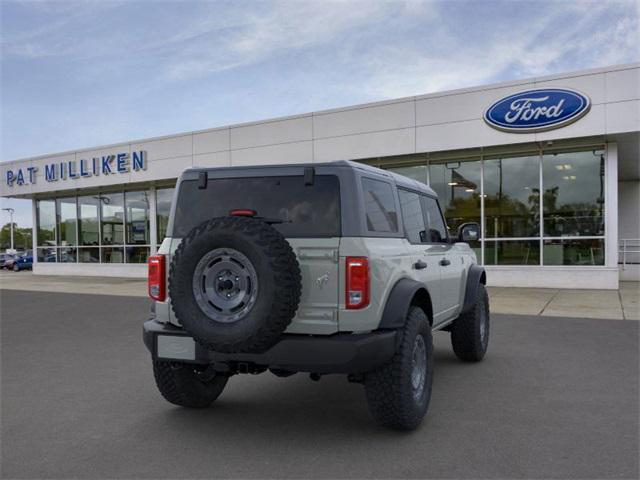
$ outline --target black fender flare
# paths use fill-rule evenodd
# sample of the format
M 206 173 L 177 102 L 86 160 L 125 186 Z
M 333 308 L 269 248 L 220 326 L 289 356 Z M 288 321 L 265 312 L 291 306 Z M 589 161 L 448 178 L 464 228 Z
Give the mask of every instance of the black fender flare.
M 475 304 L 478 293 L 478 285 L 481 284 L 486 285 L 486 273 L 483 267 L 478 266 L 477 264 L 473 264 L 469 269 L 466 282 L 464 303 L 460 313 L 463 314 L 471 310 Z
M 433 320 L 431 300 L 428 290 L 424 284 L 408 278 L 401 278 L 393 287 L 387 299 L 383 312 L 381 321 L 378 328 L 381 329 L 398 329 L 404 326 L 409 309 L 412 304 L 420 306 L 425 312 L 431 324 Z

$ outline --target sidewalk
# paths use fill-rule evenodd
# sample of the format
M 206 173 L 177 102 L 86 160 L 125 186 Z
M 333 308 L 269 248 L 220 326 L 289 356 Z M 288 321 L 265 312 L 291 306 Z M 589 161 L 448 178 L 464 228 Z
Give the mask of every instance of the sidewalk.
M 640 320 L 640 282 L 622 282 L 619 291 L 607 290 L 586 290 L 488 287 L 492 313 L 582 318 L 594 318 L 620 320 Z M 119 278 L 50 276 L 33 275 L 30 271 L 16 272 L 0 271 L 0 289 L 70 293 L 111 295 L 147 297 L 146 280 L 141 279 Z

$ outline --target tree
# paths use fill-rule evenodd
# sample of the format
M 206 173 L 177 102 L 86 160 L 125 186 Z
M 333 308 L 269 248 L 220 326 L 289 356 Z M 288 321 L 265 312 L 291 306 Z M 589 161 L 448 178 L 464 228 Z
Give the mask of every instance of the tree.
M 32 247 L 32 228 L 20 228 L 14 221 L 14 248 L 19 249 L 30 250 Z M 0 248 L 3 250 L 10 248 L 10 236 L 11 224 L 7 222 L 0 230 Z

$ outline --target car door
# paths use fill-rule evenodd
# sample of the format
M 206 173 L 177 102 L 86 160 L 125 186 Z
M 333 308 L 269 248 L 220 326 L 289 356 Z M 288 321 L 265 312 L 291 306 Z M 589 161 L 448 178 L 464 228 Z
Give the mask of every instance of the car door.
M 417 193 L 400 187 L 398 191 L 404 228 L 412 263 L 411 274 L 415 280 L 425 284 L 431 296 L 434 319 L 434 323 L 438 323 L 441 319 L 445 306 L 442 301 L 439 258 L 435 251 L 440 247 L 427 243 L 427 229 L 422 206 L 421 195 Z
M 439 313 L 437 321 L 445 321 L 457 314 L 460 302 L 460 283 L 462 274 L 460 260 L 455 254 L 454 244 L 449 241 L 446 225 L 440 207 L 436 198 L 424 195 L 422 198 L 423 210 L 427 227 L 427 239 L 430 243 L 426 253 L 440 266 L 440 302 L 442 309 Z

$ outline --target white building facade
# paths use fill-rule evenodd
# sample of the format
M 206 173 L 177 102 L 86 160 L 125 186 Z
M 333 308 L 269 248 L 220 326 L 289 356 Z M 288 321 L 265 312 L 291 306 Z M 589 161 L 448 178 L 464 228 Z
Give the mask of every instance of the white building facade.
M 476 221 L 482 225 L 483 239 L 473 245 L 492 285 L 534 287 L 617 289 L 619 280 L 637 280 L 640 276 L 640 217 L 640 64 L 631 64 L 431 94 L 105 146 L 0 163 L 0 196 L 33 199 L 34 274 L 43 274 L 145 277 L 146 259 L 163 240 L 176 178 L 185 168 L 288 163 L 314 163 L 349 159 L 389 169 L 427 183 L 438 193 L 450 228 L 454 230 L 463 222 Z

